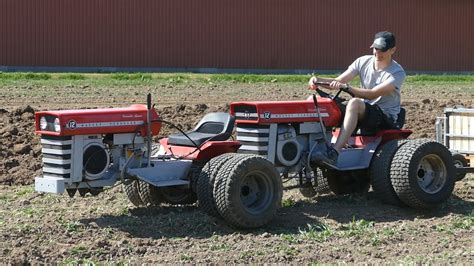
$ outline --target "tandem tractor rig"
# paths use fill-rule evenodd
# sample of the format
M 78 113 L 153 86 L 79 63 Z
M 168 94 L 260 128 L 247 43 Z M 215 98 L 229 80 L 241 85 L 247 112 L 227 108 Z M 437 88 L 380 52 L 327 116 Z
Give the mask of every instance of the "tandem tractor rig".
M 35 178 L 35 189 L 42 192 L 59 193 L 67 192 L 72 198 L 76 193 L 97 195 L 105 188 L 121 182 L 128 198 L 136 206 L 158 205 L 164 202 L 172 204 L 190 204 L 197 201 L 201 209 L 210 215 L 221 217 L 233 226 L 241 228 L 253 228 L 263 226 L 272 220 L 281 204 L 283 189 L 283 180 L 296 179 L 303 196 L 314 197 L 324 181 L 335 194 L 366 193 L 370 186 L 381 201 L 391 204 L 410 206 L 416 208 L 431 208 L 446 200 L 452 193 L 455 181 L 456 171 L 451 153 L 443 144 L 425 139 L 406 139 L 412 132 L 407 129 L 392 129 L 353 135 L 347 147 L 341 151 L 336 166 L 330 166 L 315 160 L 313 155 L 318 151 L 325 150 L 338 135 L 337 127 L 341 124 L 344 100 L 340 95 L 344 88 L 332 96 L 318 89 L 316 94 L 306 100 L 280 101 L 235 102 L 230 104 L 230 113 L 217 112 L 205 115 L 192 131 L 175 133 L 153 144 L 153 136 L 158 135 L 163 124 L 173 124 L 162 119 L 153 107 L 150 94 L 147 99 L 147 105 L 135 105 L 125 108 L 116 108 L 85 110 L 45 111 L 35 113 L 36 133 L 41 135 L 43 159 L 43 175 Z M 404 116 L 400 115 L 399 125 L 403 125 Z

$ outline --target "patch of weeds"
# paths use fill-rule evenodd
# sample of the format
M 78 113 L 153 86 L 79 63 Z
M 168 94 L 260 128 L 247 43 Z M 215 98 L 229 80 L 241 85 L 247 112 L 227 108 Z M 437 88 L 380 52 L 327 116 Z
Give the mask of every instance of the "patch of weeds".
M 62 228 L 63 227 L 67 232 L 77 232 L 82 231 L 83 227 L 83 225 L 78 221 L 65 221 L 61 216 L 58 220 L 58 222 Z
M 69 251 L 70 253 L 70 254 L 78 256 L 82 256 L 87 250 L 87 248 L 85 246 L 79 245 L 74 247 Z
M 63 266 L 64 265 L 77 265 L 79 264 L 78 260 L 77 260 L 73 258 L 66 258 L 66 259 L 59 263 L 59 265 Z
M 34 187 L 32 186 L 25 186 L 27 187 L 22 187 L 22 188 L 14 194 L 17 196 L 22 196 L 34 193 L 35 191 L 34 192 Z
M 130 263 L 123 260 L 119 260 L 121 261 L 115 262 L 115 265 L 117 266 L 123 266 L 131 264 Z
M 238 258 L 242 260 L 246 260 L 252 258 L 253 256 L 253 252 L 252 252 L 248 250 L 247 250 L 245 251 L 244 251 L 240 253 Z
M 9 194 L 2 194 L 4 195 L 0 195 L 0 202 L 4 202 L 6 203 L 10 201 L 11 199 L 12 201 L 12 196 Z
M 81 230 L 82 226 L 82 224 L 81 224 L 77 221 L 69 221 L 69 222 L 65 224 L 66 231 L 71 232 L 77 232 Z
M 211 251 L 228 251 L 232 248 L 227 244 L 223 243 L 219 243 L 221 244 L 212 245 L 210 248 Z
M 216 74 L 210 76 L 207 80 L 208 83 L 217 82 L 222 82 L 245 83 L 259 83 L 263 82 L 270 83 L 286 82 L 287 83 L 306 83 L 309 79 L 309 75 L 276 75 L 254 74 Z
M 117 80 L 138 80 L 143 81 L 148 80 L 152 80 L 152 78 L 151 74 L 135 73 L 115 73 L 110 75 L 111 78 Z
M 107 235 L 109 237 L 111 237 L 114 233 L 113 229 L 109 227 L 104 228 L 102 229 L 103 233 Z
M 40 212 L 38 210 L 31 207 L 25 207 L 27 208 L 22 208 L 20 211 L 22 214 L 28 217 L 31 217 L 36 214 Z
M 16 72 L 10 73 L 0 72 L 0 79 L 11 80 L 47 80 L 51 79 L 51 75 L 44 73 L 33 73 L 29 72 L 25 73 L 21 72 Z
M 298 243 L 301 241 L 293 234 L 281 234 L 280 237 L 281 239 L 293 244 L 294 243 Z
M 210 238 L 211 241 L 217 241 L 219 239 L 219 235 L 213 234 Z
M 30 224 L 26 223 L 21 223 L 16 226 L 16 230 L 17 228 L 18 232 L 23 233 L 31 233 L 33 232 L 35 228 Z
M 127 206 L 123 206 L 122 208 L 118 210 L 118 215 L 124 216 L 128 216 L 130 213 L 129 207 Z
M 413 256 L 409 255 L 407 256 L 401 260 L 397 261 L 400 263 L 405 264 L 409 263 L 409 264 L 413 263 L 417 263 L 422 262 L 426 263 L 427 259 L 426 257 L 419 255 L 417 255 Z
M 103 248 L 99 248 L 94 251 L 94 255 L 97 256 L 105 255 L 109 253 L 109 251 L 108 251 Z
M 323 223 L 320 223 L 316 224 L 307 224 L 307 228 L 303 229 L 299 229 L 299 232 L 302 237 L 306 239 L 314 240 L 318 242 L 323 242 L 330 238 L 330 237 L 334 235 L 334 233 L 332 229 L 328 226 Z
M 342 235 L 350 237 L 355 236 L 360 236 L 365 235 L 368 231 L 374 227 L 374 222 L 372 221 L 368 221 L 363 219 L 359 220 L 355 220 L 355 218 L 353 218 L 353 220 L 347 225 L 345 225 L 341 226 L 342 231 Z
M 193 260 L 194 259 L 193 256 L 186 254 L 181 254 L 180 257 L 180 261 L 185 262 L 189 262 Z
M 456 218 L 453 222 L 452 226 L 456 229 L 461 229 L 470 230 L 474 224 L 474 211 L 473 211 L 467 215 L 460 217 Z
M 389 236 L 394 236 L 396 232 L 396 230 L 392 228 L 384 228 L 381 233 L 383 233 L 381 234 L 388 237 Z
M 438 232 L 444 232 L 450 234 L 454 234 L 455 231 L 460 230 L 471 230 L 472 227 L 474 223 L 474 211 L 469 214 L 464 216 L 458 217 L 455 218 L 451 223 L 447 224 L 442 224 L 436 225 L 434 229 Z
M 282 207 L 286 208 L 289 207 L 293 207 L 297 204 L 296 203 L 292 198 L 285 198 L 287 199 L 283 199 L 282 202 Z
M 174 84 L 180 84 L 184 83 L 188 81 L 189 77 L 187 77 L 183 75 L 175 75 L 171 77 L 170 76 L 167 80 L 166 79 L 167 83 Z
M 282 253 L 287 256 L 296 256 L 299 252 L 296 248 L 285 244 L 282 244 L 277 246 L 277 251 Z
M 67 73 L 58 76 L 58 79 L 67 80 L 84 80 L 85 78 L 85 76 L 81 74 L 73 73 Z
M 438 232 L 444 232 L 449 234 L 453 234 L 453 230 L 452 229 L 449 225 L 444 224 L 440 224 L 435 226 L 435 230 Z
M 377 246 L 381 244 L 381 240 L 379 236 L 377 234 L 373 234 L 370 240 L 371 245 L 373 246 Z
M 410 82 L 473 82 L 474 80 L 474 76 L 470 75 L 413 75 L 407 77 L 407 81 Z

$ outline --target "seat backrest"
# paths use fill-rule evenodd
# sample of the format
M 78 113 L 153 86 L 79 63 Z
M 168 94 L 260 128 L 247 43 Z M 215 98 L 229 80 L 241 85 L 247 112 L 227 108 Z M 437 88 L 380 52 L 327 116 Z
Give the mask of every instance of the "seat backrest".
M 396 125 L 398 128 L 399 129 L 403 128 L 403 127 L 405 123 L 406 114 L 406 110 L 402 107 L 401 106 L 400 111 L 397 118 Z
M 215 134 L 223 134 L 225 133 L 231 135 L 234 126 L 235 118 L 228 113 L 220 112 L 210 113 L 205 115 L 200 121 L 195 128 L 194 131 L 202 133 Z

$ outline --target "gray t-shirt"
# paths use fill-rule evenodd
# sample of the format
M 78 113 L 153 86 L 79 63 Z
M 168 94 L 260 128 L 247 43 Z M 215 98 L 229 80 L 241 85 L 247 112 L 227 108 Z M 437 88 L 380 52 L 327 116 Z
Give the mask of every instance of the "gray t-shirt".
M 387 81 L 396 87 L 396 90 L 387 95 L 381 96 L 371 100 L 364 100 L 370 104 L 375 104 L 379 106 L 384 113 L 396 121 L 397 118 L 400 111 L 400 103 L 401 105 L 400 95 L 402 84 L 406 76 L 404 69 L 396 61 L 392 60 L 389 66 L 382 70 L 374 70 L 374 63 L 375 57 L 372 55 L 367 55 L 358 58 L 348 68 L 352 74 L 359 75 L 361 82 L 361 87 L 365 89 L 371 89 L 378 85 Z

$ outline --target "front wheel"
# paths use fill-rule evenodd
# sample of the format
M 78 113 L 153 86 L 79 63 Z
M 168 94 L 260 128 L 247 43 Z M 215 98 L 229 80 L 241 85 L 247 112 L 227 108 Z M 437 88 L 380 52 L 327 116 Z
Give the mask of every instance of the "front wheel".
M 143 206 L 144 204 L 140 196 L 139 188 L 142 181 L 136 180 L 131 180 L 128 182 L 123 184 L 123 188 L 126 195 L 130 202 L 137 207 Z
M 301 178 L 299 182 L 299 190 L 301 194 L 305 197 L 310 198 L 314 197 L 319 194 L 327 193 L 331 192 L 331 190 L 329 186 L 327 178 L 323 175 L 323 171 L 319 168 L 315 168 L 314 170 L 310 172 L 312 176 L 310 180 L 308 180 Z
M 160 187 L 159 189 L 158 187 L 158 192 L 159 200 L 162 202 L 167 203 L 173 205 L 186 205 L 196 203 L 197 199 L 196 193 L 189 188 L 181 187 Z
M 415 208 L 431 208 L 447 200 L 450 196 L 454 188 L 455 178 L 456 173 L 451 152 L 443 145 L 434 141 L 409 141 L 397 151 L 392 161 L 390 176 L 393 187 L 399 198 L 406 204 Z
M 323 174 L 327 179 L 328 185 L 332 192 L 337 195 L 358 194 L 364 194 L 368 192 L 370 187 L 370 182 L 368 176 L 367 170 L 361 170 L 339 171 L 331 169 L 324 169 Z
M 236 227 L 245 228 L 254 228 L 262 226 L 266 224 L 272 220 L 276 214 L 277 210 L 281 205 L 282 193 L 282 181 L 274 165 L 264 158 L 260 156 L 240 156 L 236 155 L 225 163 L 219 171 L 216 180 L 214 190 L 214 195 L 219 213 L 227 222 Z

